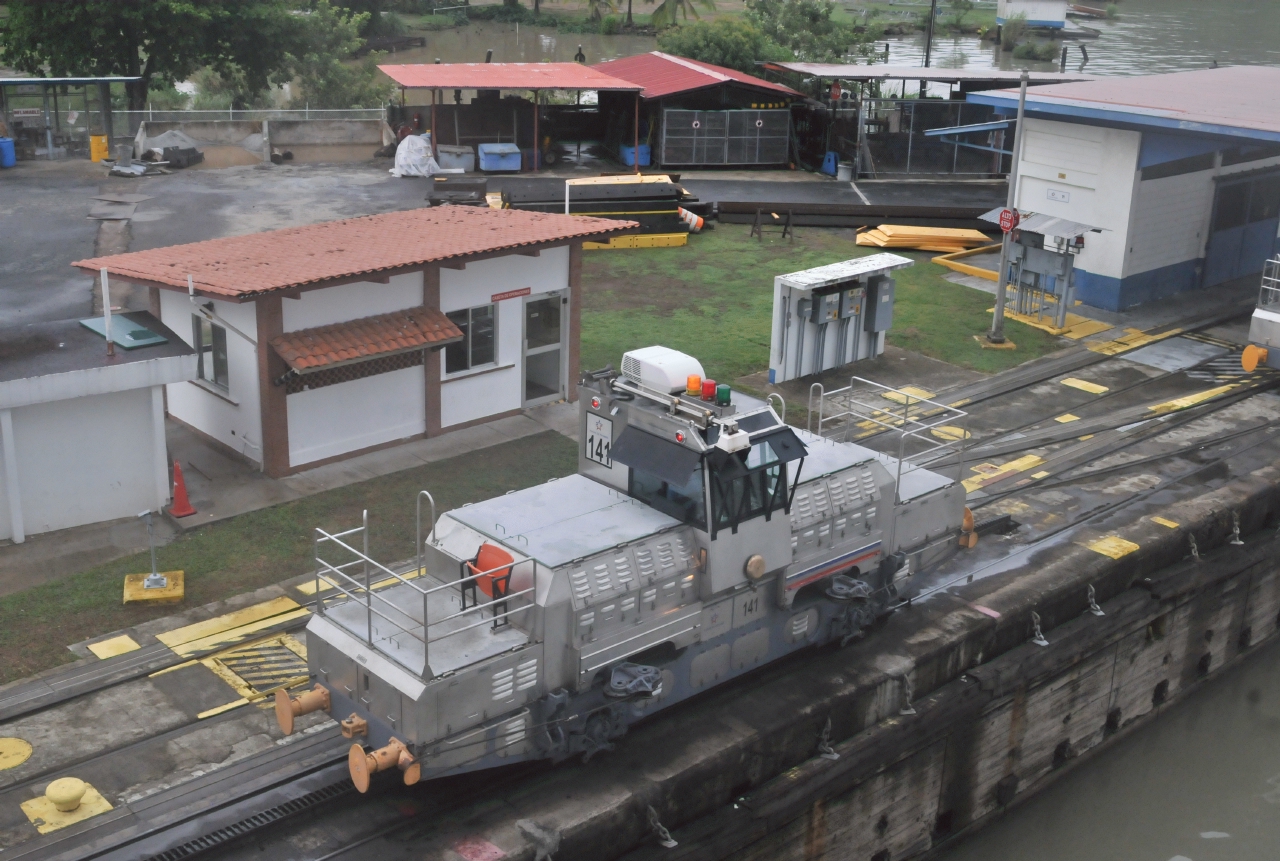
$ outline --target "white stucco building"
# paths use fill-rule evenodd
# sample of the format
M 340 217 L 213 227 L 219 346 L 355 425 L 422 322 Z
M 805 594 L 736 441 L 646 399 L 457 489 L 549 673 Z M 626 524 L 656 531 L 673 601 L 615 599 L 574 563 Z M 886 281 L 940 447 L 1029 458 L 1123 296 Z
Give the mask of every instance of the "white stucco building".
M 387 445 L 517 413 L 527 407 L 559 399 L 576 400 L 582 243 L 632 228 L 634 223 L 522 211 L 446 206 L 357 218 L 82 261 L 74 264 L 91 272 L 106 266 L 112 277 L 150 287 L 158 316 L 196 348 L 196 379 L 168 386 L 168 414 L 276 476 Z
M 1016 204 L 1020 210 L 1056 216 L 1105 229 L 1101 234 L 1090 233 L 1076 261 L 1075 297 L 1092 306 L 1115 310 L 1255 275 L 1275 252 L 1280 219 L 1280 69 L 1269 67 L 1227 67 L 1189 72 L 1039 86 L 1028 92 Z M 994 106 L 1006 116 L 1017 113 L 1017 89 L 968 93 L 968 100 Z
M 997 25 L 1002 26 L 1016 16 L 1022 15 L 1029 26 L 1045 28 L 1060 29 L 1065 27 L 1067 5 L 1067 0 L 998 0 L 996 20 Z
M 40 323 L 0 331 L 0 514 L 0 538 L 22 543 L 28 535 L 133 516 L 143 511 L 159 511 L 170 499 L 170 477 L 164 427 L 164 388 L 195 377 L 196 355 L 184 342 L 148 313 L 128 313 L 114 317 L 113 338 L 117 343 L 114 356 L 108 356 L 105 338 L 74 320 Z M 127 348 L 123 345 L 146 339 L 147 345 Z

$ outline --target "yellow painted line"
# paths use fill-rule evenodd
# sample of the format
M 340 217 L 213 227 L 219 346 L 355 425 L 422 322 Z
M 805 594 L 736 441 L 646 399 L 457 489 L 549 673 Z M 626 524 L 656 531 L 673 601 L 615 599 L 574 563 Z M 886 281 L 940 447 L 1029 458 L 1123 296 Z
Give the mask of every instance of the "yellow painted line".
M 21 738 L 13 737 L 0 737 L 0 770 L 10 769 L 22 764 L 32 755 L 33 749 L 30 743 Z
M 71 811 L 59 811 L 49 799 L 43 795 L 27 800 L 20 805 L 24 813 L 40 834 L 47 834 L 80 822 L 113 809 L 111 804 L 91 785 L 86 784 L 86 791 L 78 807 Z
M 1077 438 L 1080 441 L 1085 441 L 1094 438 L 1095 434 L 1089 434 L 1087 435 L 1081 436 Z
M 1056 417 L 1054 420 L 1060 423 L 1066 423 L 1078 421 L 1079 417 L 1073 414 L 1068 413 Z
M 184 643 L 172 648 L 174 652 L 184 657 L 222 645 L 228 645 L 239 642 L 262 630 L 284 622 L 310 615 L 310 610 L 300 607 L 294 611 L 263 619 L 228 630 L 212 634 L 204 638 Z
M 1044 463 L 1044 459 L 1034 455 L 1026 455 L 1022 457 L 1003 465 L 1000 471 L 1025 471 L 1040 465 Z
M 1170 412 L 1188 408 L 1204 402 L 1224 393 L 1236 387 L 1235 385 L 1229 384 L 1147 407 L 1153 412 L 1162 413 Z
M 152 678 L 192 666 L 199 662 L 196 660 L 189 660 L 189 661 L 165 668 L 149 675 L 148 677 Z
M 206 711 L 198 714 L 197 719 L 202 720 L 228 711 L 246 704 L 250 701 L 243 698 Z
M 1031 478 L 1039 480 L 1044 478 L 1050 475 L 1050 471 L 1039 471 L 1031 475 Z
M 688 233 L 677 233 L 673 234 L 643 234 L 614 237 L 607 243 L 593 242 L 583 242 L 583 248 L 589 250 L 628 249 L 633 249 L 663 247 L 677 247 L 686 246 L 688 239 Z
M 233 689 L 246 702 L 258 692 L 241 678 L 216 659 L 206 658 L 199 662 L 214 673 Z
M 87 649 L 100 659 L 106 659 L 140 649 L 140 645 L 127 634 L 90 644 Z
M 1155 335 L 1150 335 L 1136 329 L 1127 329 L 1128 334 L 1110 341 L 1092 342 L 1086 345 L 1089 350 L 1108 355 L 1117 355 L 1124 352 L 1181 334 L 1183 329 L 1177 328 Z
M 1086 547 L 1091 550 L 1114 559 L 1118 559 L 1139 549 L 1138 544 L 1116 536 L 1109 536 L 1086 543 Z
M 283 646 L 296 654 L 304 660 L 307 658 L 307 650 L 304 644 L 291 635 L 286 633 L 281 635 L 279 639 Z
M 313 578 L 293 588 L 305 595 L 313 595 L 321 591 L 327 591 L 331 589 L 336 588 L 336 584 L 330 579 L 323 577 L 319 579 L 319 586 L 317 589 L 317 580 Z
M 1102 332 L 1112 328 L 1111 324 L 1100 321 L 1090 320 L 1084 319 L 1083 321 L 1074 325 L 1069 325 L 1067 331 L 1063 333 L 1063 336 L 1069 339 L 1078 340 L 1088 336 Z
M 1000 250 L 1001 245 L 988 245 L 951 253 L 931 258 L 931 261 L 957 272 L 976 276 L 993 282 L 997 280 L 997 271 L 958 262 L 962 258 Z
M 957 441 L 970 438 L 971 434 L 962 428 L 954 426 L 940 426 L 931 429 L 931 434 L 937 438 L 946 441 Z
M 1034 455 L 1026 455 L 1013 461 L 997 467 L 995 472 L 990 472 L 992 464 L 982 464 L 971 469 L 982 474 L 961 482 L 968 493 L 985 486 L 1039 466 L 1044 463 L 1044 459 Z
M 1067 378 L 1060 381 L 1062 385 L 1070 387 L 1093 394 L 1100 394 L 1109 390 L 1108 387 L 1076 378 Z
M 1180 524 L 1171 520 L 1158 516 L 1153 516 L 1149 518 L 1154 523 L 1173 529 L 1178 528 Z
M 237 628 L 269 617 L 276 616 L 297 609 L 300 605 L 288 597 L 280 597 L 269 601 L 254 605 L 220 616 L 162 633 L 156 636 L 158 640 L 171 648 L 200 639 L 205 639 L 212 635 Z
M 905 386 L 898 389 L 881 393 L 881 397 L 900 404 L 905 404 L 933 398 L 936 394 L 915 386 Z

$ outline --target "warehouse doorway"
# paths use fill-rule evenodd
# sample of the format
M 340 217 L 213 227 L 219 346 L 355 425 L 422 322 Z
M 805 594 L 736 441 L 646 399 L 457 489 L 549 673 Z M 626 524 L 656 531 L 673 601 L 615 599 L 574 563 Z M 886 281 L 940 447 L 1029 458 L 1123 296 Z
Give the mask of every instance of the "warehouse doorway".
M 1212 286 L 1245 276 L 1261 272 L 1264 263 L 1275 252 L 1277 232 L 1280 227 L 1280 171 L 1238 178 L 1227 177 L 1220 180 L 1216 192 L 1204 272 L 1204 286 Z
M 529 407 L 564 398 L 564 375 L 565 339 L 564 312 L 567 299 L 560 291 L 525 300 L 524 341 L 524 406 Z

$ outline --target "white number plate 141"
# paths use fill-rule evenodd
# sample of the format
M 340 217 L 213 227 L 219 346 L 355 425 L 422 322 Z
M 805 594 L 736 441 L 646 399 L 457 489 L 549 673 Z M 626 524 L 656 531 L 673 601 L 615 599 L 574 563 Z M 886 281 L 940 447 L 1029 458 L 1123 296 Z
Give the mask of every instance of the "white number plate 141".
M 611 420 L 595 415 L 588 415 L 586 422 L 586 456 L 588 460 L 599 463 L 606 467 L 612 467 L 611 452 L 613 425 Z

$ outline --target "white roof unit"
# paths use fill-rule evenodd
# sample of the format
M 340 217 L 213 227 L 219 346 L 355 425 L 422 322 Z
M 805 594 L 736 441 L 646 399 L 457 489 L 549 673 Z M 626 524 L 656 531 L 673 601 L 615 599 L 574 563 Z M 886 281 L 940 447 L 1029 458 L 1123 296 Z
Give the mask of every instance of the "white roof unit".
M 697 359 L 681 352 L 661 346 L 652 346 L 624 353 L 622 361 L 621 374 L 628 379 L 648 389 L 669 394 L 685 391 L 688 375 L 704 376 L 703 368 Z

